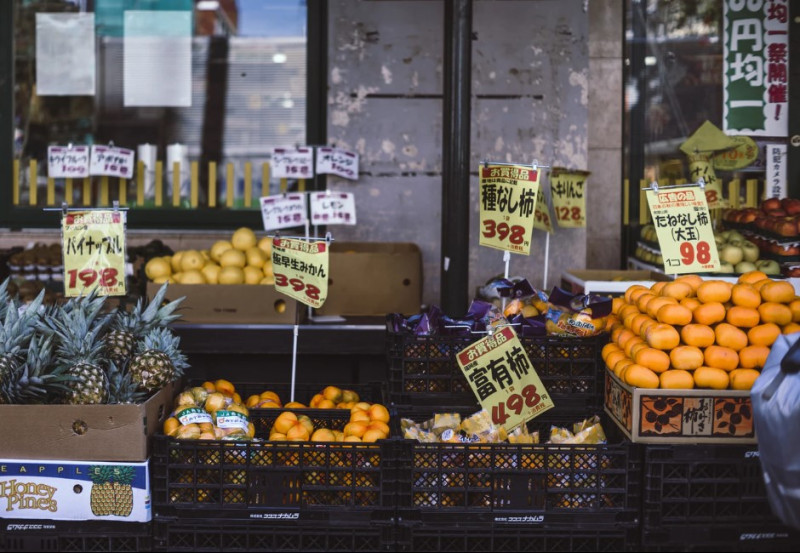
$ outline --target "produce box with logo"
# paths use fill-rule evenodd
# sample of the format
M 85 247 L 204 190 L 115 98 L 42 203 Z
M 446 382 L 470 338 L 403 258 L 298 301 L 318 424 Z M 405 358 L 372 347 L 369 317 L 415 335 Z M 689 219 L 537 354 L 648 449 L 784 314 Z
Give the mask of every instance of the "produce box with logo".
M 574 294 L 583 294 L 622 295 L 631 285 L 640 284 L 649 287 L 658 281 L 672 280 L 672 277 L 659 272 L 646 270 L 571 270 L 562 274 L 560 287 Z
M 735 390 L 688 389 L 654 389 L 633 387 L 623 382 L 610 371 L 606 371 L 605 400 L 605 410 L 632 442 L 660 444 L 681 443 L 726 443 L 745 444 L 756 443 L 752 406 L 749 391 Z
M 0 517 L 11 519 L 86 520 L 98 520 L 122 522 L 150 522 L 152 514 L 148 462 L 136 463 L 115 463 L 37 460 L 0 459 Z

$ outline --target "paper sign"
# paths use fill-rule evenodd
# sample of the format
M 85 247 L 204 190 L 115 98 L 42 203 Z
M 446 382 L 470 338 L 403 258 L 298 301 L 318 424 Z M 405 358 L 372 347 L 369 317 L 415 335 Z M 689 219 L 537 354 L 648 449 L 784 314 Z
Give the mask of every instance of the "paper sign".
M 668 274 L 707 272 L 719 270 L 720 263 L 705 195 L 699 186 L 684 186 L 645 191 L 653 222 L 656 229 L 659 245 L 664 262 L 664 271 Z
M 333 224 L 356 225 L 356 214 L 354 194 L 350 193 L 330 192 L 311 193 L 310 207 L 312 224 L 317 225 L 329 225 Z
M 550 175 L 551 191 L 557 223 L 562 228 L 580 228 L 586 226 L 586 207 L 585 184 L 590 172 L 576 170 L 570 171 L 559 168 L 554 168 Z
M 48 146 L 48 177 L 55 178 L 81 178 L 89 176 L 89 170 L 90 150 L 88 146 Z
M 35 13 L 36 64 L 36 95 L 41 96 L 52 95 L 67 96 L 86 95 L 94 97 L 96 76 L 95 15 L 91 13 Z
M 733 136 L 732 139 L 737 142 L 737 147 L 715 153 L 712 158 L 712 164 L 715 169 L 729 171 L 739 170 L 749 166 L 758 158 L 759 150 L 757 143 L 752 138 L 745 136 Z
M 540 184 L 537 194 L 537 198 L 534 217 L 534 229 L 542 230 L 548 233 L 553 233 L 553 228 L 550 215 L 549 204 L 546 199 L 544 191 L 544 186 Z
M 260 200 L 264 230 L 269 230 L 287 228 L 305 225 L 307 220 L 306 209 L 306 195 L 299 193 L 291 193 L 262 197 L 261 196 Z
M 521 254 L 529 255 L 532 231 L 539 187 L 540 171 L 528 166 L 482 164 L 480 170 L 480 245 Z
M 707 205 L 709 209 L 724 207 L 723 203 L 721 182 L 717 178 L 713 167 L 707 154 L 699 153 L 689 155 L 689 170 L 692 182 L 697 182 L 702 178 L 705 183 L 705 193 Z
M 512 327 L 506 326 L 457 353 L 456 359 L 481 406 L 491 414 L 493 422 L 509 431 L 541 414 L 555 405 L 533 367 L 527 354 Z
M 727 150 L 736 146 L 737 144 L 733 137 L 727 136 L 724 132 L 709 121 L 706 121 L 678 148 L 684 153 L 688 155 L 705 152 L 710 152 L 722 150 Z
M 65 296 L 72 297 L 86 294 L 95 289 L 99 295 L 112 296 L 126 294 L 125 271 L 125 211 L 97 210 L 95 211 L 79 211 L 69 212 L 62 217 L 62 237 L 64 261 L 64 276 Z
M 765 198 L 775 197 L 776 198 L 787 198 L 787 144 L 769 144 L 765 146 L 767 168 L 765 175 L 766 179 L 765 186 Z
M 133 173 L 134 161 L 134 154 L 133 150 L 108 146 L 94 145 L 91 147 L 89 171 L 90 175 L 101 175 L 125 178 L 131 178 Z
M 274 148 L 273 153 L 271 167 L 272 176 L 276 178 L 312 178 L 314 175 L 313 152 L 313 148 L 299 148 L 295 149 L 283 148 Z
M 332 174 L 354 180 L 358 180 L 359 164 L 359 157 L 357 153 L 335 148 L 321 147 L 316 149 L 316 172 L 319 174 Z
M 326 241 L 309 241 L 276 237 L 273 240 L 272 258 L 276 290 L 314 308 L 320 308 L 326 300 L 328 287 L 329 245 Z

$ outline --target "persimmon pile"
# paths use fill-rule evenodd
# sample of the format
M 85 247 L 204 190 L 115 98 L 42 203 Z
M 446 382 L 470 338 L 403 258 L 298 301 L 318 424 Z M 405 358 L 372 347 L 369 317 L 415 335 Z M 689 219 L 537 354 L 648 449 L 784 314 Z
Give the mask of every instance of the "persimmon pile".
M 657 282 L 650 287 L 639 284 L 629 287 L 623 297 L 614 298 L 608 326 L 612 340 L 603 348 L 602 356 L 607 368 L 627 384 L 635 387 L 682 389 L 696 388 L 749 390 L 759 375 L 774 342 L 781 335 L 800 331 L 800 298 L 789 281 L 771 279 L 762 271 L 751 271 L 741 275 L 736 283 L 714 279 L 704 279 L 697 275 L 682 275 L 671 281 Z

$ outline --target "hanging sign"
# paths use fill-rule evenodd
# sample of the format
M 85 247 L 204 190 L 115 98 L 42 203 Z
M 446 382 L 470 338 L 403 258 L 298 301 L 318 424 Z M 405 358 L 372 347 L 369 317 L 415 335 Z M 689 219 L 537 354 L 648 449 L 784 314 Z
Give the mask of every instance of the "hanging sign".
M 274 237 L 272 247 L 272 258 L 276 290 L 314 308 L 320 308 L 324 303 L 327 297 L 329 260 L 329 244 L 326 240 L 314 241 Z
M 766 158 L 766 175 L 765 198 L 773 197 L 781 199 L 787 197 L 787 144 L 768 144 L 765 146 Z
M 755 140 L 747 136 L 733 136 L 729 137 L 737 143 L 735 147 L 714 153 L 712 159 L 713 168 L 725 171 L 733 171 L 743 169 L 754 163 L 758 157 L 759 153 L 759 147 Z
M 664 263 L 664 272 L 670 274 L 705 272 L 712 272 L 720 269 L 720 263 L 705 195 L 701 187 L 688 185 L 684 186 L 646 190 L 646 195 Z
M 316 172 L 319 174 L 333 174 L 347 179 L 358 180 L 359 164 L 359 157 L 357 153 L 352 152 L 337 148 L 323 147 L 316 148 Z
M 62 247 L 64 259 L 64 276 L 65 296 L 70 297 L 84 295 L 95 289 L 99 295 L 116 296 L 126 294 L 125 271 L 125 211 L 94 210 L 67 212 L 62 218 Z
M 48 146 L 48 177 L 53 178 L 81 178 L 89 176 L 89 166 L 90 152 L 88 146 Z
M 558 226 L 565 228 L 577 228 L 586 227 L 586 207 L 585 184 L 590 172 L 578 170 L 569 170 L 562 168 L 554 168 L 550 173 L 551 191 Z
M 91 146 L 89 171 L 90 175 L 96 175 L 126 178 L 131 178 L 133 173 L 134 161 L 134 151 L 129 149 L 98 145 Z
M 537 195 L 539 187 L 540 171 L 529 166 L 515 165 L 502 165 L 482 164 L 480 168 L 480 245 L 526 255 L 530 254 L 530 239 L 534 222 Z
M 261 197 L 260 200 L 264 230 L 273 230 L 301 226 L 305 224 L 307 220 L 306 209 L 306 195 L 301 193 L 290 193 Z
M 717 177 L 708 155 L 703 153 L 697 153 L 688 155 L 689 163 L 689 170 L 692 181 L 696 182 L 702 179 L 705 183 L 705 195 L 708 209 L 713 209 L 723 207 L 722 188 L 721 183 Z
M 310 201 L 311 223 L 315 225 L 329 225 L 333 224 L 356 225 L 356 215 L 354 194 L 350 193 L 330 192 L 318 192 L 310 194 Z
M 457 353 L 456 359 L 481 406 L 491 414 L 494 423 L 509 431 L 541 414 L 555 405 L 543 385 L 520 341 L 512 327 L 506 326 Z
M 273 151 L 271 166 L 272 176 L 276 178 L 310 178 L 314 177 L 313 148 L 275 148 Z
M 537 195 L 533 227 L 536 229 L 542 230 L 548 233 L 553 233 L 553 228 L 550 215 L 549 204 L 545 196 L 544 189 L 544 185 L 540 185 Z

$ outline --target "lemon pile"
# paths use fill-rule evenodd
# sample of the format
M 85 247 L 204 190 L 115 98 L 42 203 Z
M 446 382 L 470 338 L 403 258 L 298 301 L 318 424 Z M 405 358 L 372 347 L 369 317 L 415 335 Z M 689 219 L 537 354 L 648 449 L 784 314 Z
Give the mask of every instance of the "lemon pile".
M 271 257 L 272 247 L 272 240 L 269 236 L 258 239 L 254 231 L 247 227 L 241 227 L 233 233 L 230 240 L 218 240 L 207 250 L 179 250 L 174 255 L 152 258 L 145 266 L 145 272 L 148 279 L 157 284 L 166 282 L 184 284 L 274 284 L 274 275 Z

